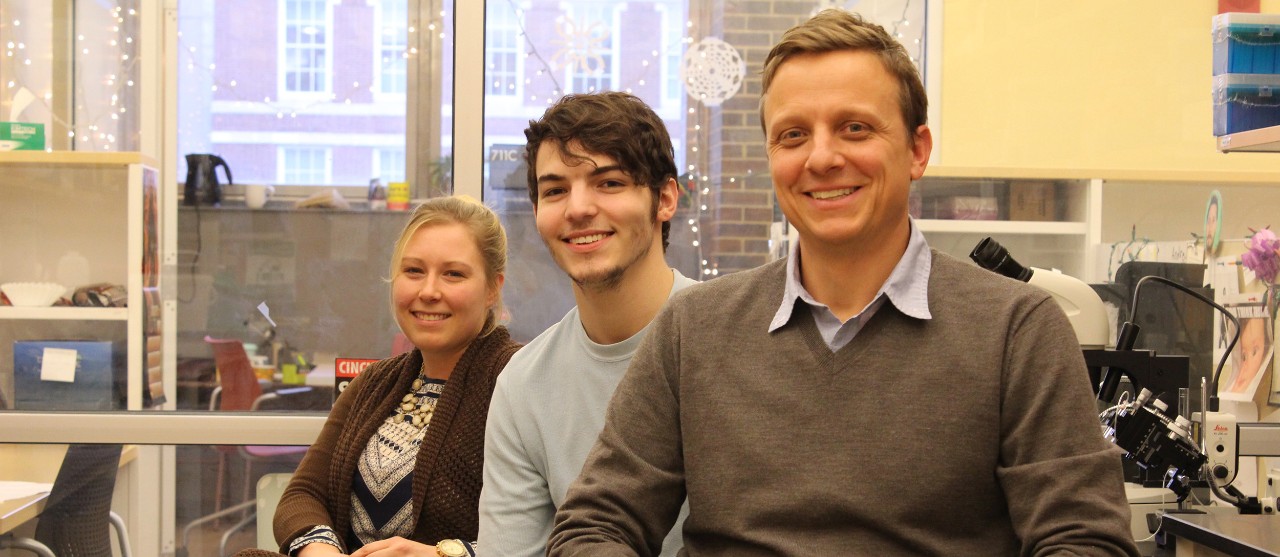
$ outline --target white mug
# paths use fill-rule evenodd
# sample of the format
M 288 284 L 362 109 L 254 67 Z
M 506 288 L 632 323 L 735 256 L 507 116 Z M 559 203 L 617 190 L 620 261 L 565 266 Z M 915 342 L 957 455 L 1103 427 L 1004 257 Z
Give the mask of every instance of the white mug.
M 270 185 L 246 185 L 244 196 L 246 206 L 253 209 L 257 209 L 262 208 L 274 193 L 274 187 Z

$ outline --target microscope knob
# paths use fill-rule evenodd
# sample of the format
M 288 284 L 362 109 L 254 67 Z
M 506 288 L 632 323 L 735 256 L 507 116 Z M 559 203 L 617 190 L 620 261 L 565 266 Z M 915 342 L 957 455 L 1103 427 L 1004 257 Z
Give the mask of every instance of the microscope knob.
M 1214 476 L 1219 479 L 1225 479 L 1229 476 L 1229 471 L 1227 467 L 1223 465 L 1217 465 L 1213 467 L 1212 472 Z

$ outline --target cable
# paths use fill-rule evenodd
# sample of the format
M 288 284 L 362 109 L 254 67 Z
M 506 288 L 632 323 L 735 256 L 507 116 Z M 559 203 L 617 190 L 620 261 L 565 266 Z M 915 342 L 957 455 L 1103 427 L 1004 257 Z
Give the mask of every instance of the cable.
M 1154 539 L 1158 535 L 1160 531 L 1165 513 L 1162 512 L 1158 514 L 1157 524 L 1155 528 L 1151 535 L 1147 537 L 1142 539 L 1138 539 L 1134 540 L 1136 543 L 1140 543 L 1150 541 Z
M 1206 474 L 1206 479 L 1214 495 L 1223 500 L 1237 507 L 1242 506 L 1245 502 L 1243 497 L 1238 497 L 1228 492 L 1217 484 L 1212 474 Z
M 196 247 L 194 256 L 189 265 L 189 274 L 191 286 L 190 298 L 184 300 L 180 295 L 177 300 L 182 303 L 190 303 L 196 298 L 196 287 L 197 285 L 195 276 L 197 264 L 202 250 L 201 214 L 198 202 L 194 207 L 196 218 Z
M 1153 281 L 1165 284 L 1190 295 L 1208 304 L 1224 314 L 1235 327 L 1235 331 L 1223 355 L 1219 361 L 1210 386 L 1209 400 L 1210 404 L 1208 411 L 1218 411 L 1218 396 L 1217 391 L 1221 373 L 1227 359 L 1238 342 L 1240 335 L 1240 325 L 1238 319 L 1230 312 L 1212 300 L 1174 281 L 1154 275 L 1150 275 L 1140 279 L 1134 288 L 1134 293 L 1130 308 L 1129 315 L 1131 320 L 1135 318 L 1142 287 L 1149 281 Z

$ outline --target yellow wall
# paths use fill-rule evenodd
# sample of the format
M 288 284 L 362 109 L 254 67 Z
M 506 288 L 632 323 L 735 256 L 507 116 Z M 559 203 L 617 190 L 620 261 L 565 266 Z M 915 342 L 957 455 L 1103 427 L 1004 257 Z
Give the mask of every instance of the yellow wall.
M 1211 0 L 958 0 L 943 3 L 943 50 L 939 164 L 950 166 L 1218 171 L 1280 171 L 1280 154 L 1218 153 L 1212 133 L 1211 70 L 1212 51 L 1211 26 L 1217 3 Z M 1280 0 L 1263 0 L 1261 13 L 1280 13 Z

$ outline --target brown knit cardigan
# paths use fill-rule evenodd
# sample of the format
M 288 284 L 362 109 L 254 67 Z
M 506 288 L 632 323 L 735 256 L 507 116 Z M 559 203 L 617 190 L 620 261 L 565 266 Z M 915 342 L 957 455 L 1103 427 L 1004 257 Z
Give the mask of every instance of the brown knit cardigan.
M 412 485 L 412 501 L 418 516 L 412 540 L 431 545 L 444 538 L 476 539 L 478 527 L 478 503 L 482 482 L 484 431 L 488 409 L 497 376 L 520 345 L 512 341 L 506 328 L 500 327 L 488 335 L 474 340 L 456 365 L 440 397 L 418 454 Z M 309 449 L 282 496 L 273 521 L 274 533 L 283 553 L 294 539 L 317 525 L 330 525 L 346 544 L 356 543 L 350 524 L 350 502 L 353 480 L 359 458 L 374 434 L 409 390 L 422 365 L 422 355 L 416 350 L 369 365 L 338 398 L 316 442 Z M 355 547 L 345 547 L 343 553 L 350 553 Z

